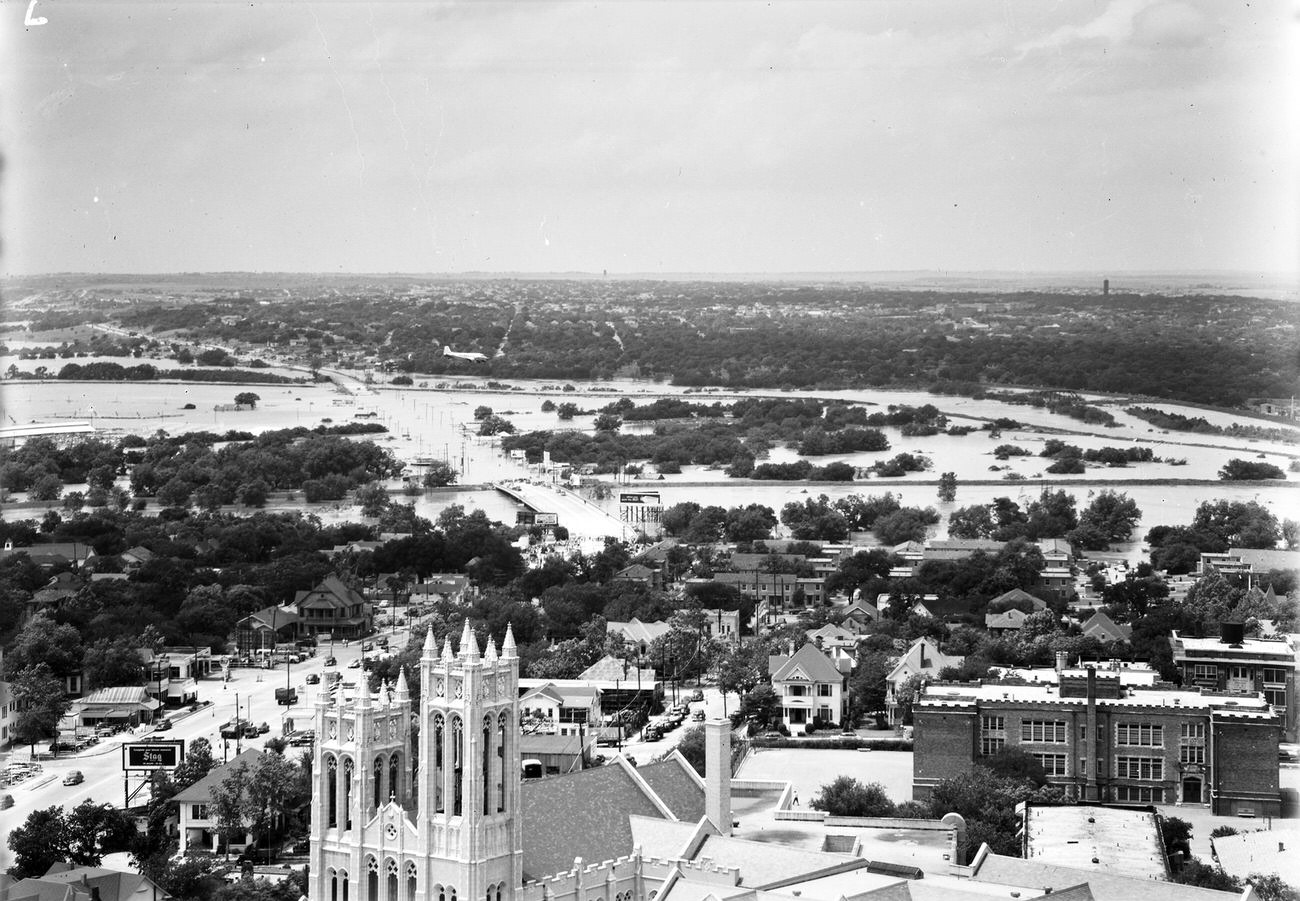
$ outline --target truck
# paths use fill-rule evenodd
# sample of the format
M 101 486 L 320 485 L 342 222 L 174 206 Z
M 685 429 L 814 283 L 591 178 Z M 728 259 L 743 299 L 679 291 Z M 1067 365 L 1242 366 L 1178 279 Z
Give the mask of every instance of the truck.
M 295 704 L 297 700 L 297 696 L 296 689 L 289 687 L 275 689 L 275 696 L 277 704 L 289 706 Z

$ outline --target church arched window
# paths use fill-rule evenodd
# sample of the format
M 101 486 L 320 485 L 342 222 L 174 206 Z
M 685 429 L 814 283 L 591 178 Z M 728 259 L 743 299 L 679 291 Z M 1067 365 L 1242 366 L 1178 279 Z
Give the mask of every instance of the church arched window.
M 331 869 L 330 884 L 330 901 L 339 901 L 339 893 L 338 876 L 336 872 Z
M 507 754 L 507 750 L 509 739 L 509 715 L 503 712 L 498 718 L 497 773 L 497 784 L 498 812 L 505 812 L 507 785 L 505 778 L 507 762 L 510 758 Z
M 327 784 L 326 791 L 326 823 L 328 827 L 337 827 L 337 804 L 338 798 L 337 794 L 338 784 L 337 759 L 330 753 L 325 759 L 325 776 Z
M 435 715 L 433 718 L 430 738 L 433 762 L 433 771 L 430 775 L 433 786 L 435 812 L 445 812 L 445 764 L 444 760 L 445 746 L 445 724 L 442 715 Z
M 343 777 L 342 818 L 345 829 L 352 829 L 352 800 L 354 773 L 353 760 L 349 757 L 343 757 Z
M 383 784 L 384 761 L 382 756 L 378 756 L 374 759 L 373 768 L 373 790 L 374 806 L 380 806 L 385 803 L 386 798 L 382 790 Z
M 368 855 L 366 864 L 367 868 L 367 889 L 365 901 L 380 901 L 379 892 L 379 882 L 378 863 L 376 858 Z
M 405 901 L 416 901 L 417 869 L 415 863 L 408 861 L 405 868 L 406 876 L 406 897 Z
M 348 875 L 345 870 L 338 870 L 337 875 L 341 888 L 341 896 L 338 901 L 349 901 L 349 888 Z
M 493 725 L 491 715 L 484 719 L 482 727 L 481 771 L 482 785 L 482 811 L 485 816 L 492 812 L 491 801 L 491 793 L 495 782 L 492 772 L 492 766 L 493 756 L 492 751 Z
M 464 755 L 464 729 L 462 721 L 458 717 L 453 717 L 450 722 L 451 742 L 450 756 L 453 782 L 452 787 L 452 816 L 461 816 L 463 812 L 463 777 Z
M 397 862 L 390 858 L 386 864 L 386 901 L 401 901 L 398 894 L 399 888 L 398 874 L 399 870 Z
M 400 790 L 399 771 L 399 755 L 395 753 L 390 756 L 389 763 L 389 777 L 388 782 L 389 798 L 401 803 L 402 799 L 398 795 Z

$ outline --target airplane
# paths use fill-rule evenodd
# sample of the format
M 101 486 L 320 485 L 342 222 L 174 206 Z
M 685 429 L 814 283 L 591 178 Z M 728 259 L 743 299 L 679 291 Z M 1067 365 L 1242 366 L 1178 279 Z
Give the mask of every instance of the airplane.
M 443 350 L 443 355 L 447 357 L 452 357 L 472 362 L 487 362 L 488 358 L 485 354 L 476 352 L 456 352 L 451 350 L 449 346 L 444 345 Z

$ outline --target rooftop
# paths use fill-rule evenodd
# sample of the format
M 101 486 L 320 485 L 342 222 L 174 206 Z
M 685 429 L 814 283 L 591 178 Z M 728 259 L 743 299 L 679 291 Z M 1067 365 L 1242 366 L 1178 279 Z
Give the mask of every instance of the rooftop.
M 1292 886 L 1300 885 L 1300 828 L 1290 823 L 1283 828 L 1274 828 L 1269 830 L 1245 832 L 1213 839 L 1213 847 L 1223 869 L 1230 874 L 1244 878 L 1253 872 L 1275 873 Z
M 927 685 L 918 703 L 922 706 L 961 706 L 998 701 L 1052 703 L 1083 706 L 1087 703 L 1084 697 L 1061 697 L 1054 684 L 1013 684 L 1001 682 L 965 683 L 934 683 Z M 1259 694 L 1213 693 L 1182 689 L 1150 689 L 1129 687 L 1123 697 L 1116 699 L 1099 699 L 1098 703 L 1105 706 L 1134 707 L 1180 707 L 1186 709 L 1272 716 L 1270 705 Z
M 1029 805 L 1025 812 L 1027 859 L 1041 858 L 1049 860 L 1054 864 L 1147 879 L 1168 879 L 1168 871 L 1157 817 L 1154 811 L 1093 806 L 1053 806 Z

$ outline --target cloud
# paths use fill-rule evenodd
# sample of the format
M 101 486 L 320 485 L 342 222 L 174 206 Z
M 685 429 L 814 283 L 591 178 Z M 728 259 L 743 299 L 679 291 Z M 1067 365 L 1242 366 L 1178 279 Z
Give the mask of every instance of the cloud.
M 1046 36 L 1023 42 L 1017 49 L 1022 58 L 1037 51 L 1058 50 L 1079 42 L 1098 41 L 1113 45 L 1122 43 L 1134 34 L 1136 17 L 1152 4 L 1155 0 L 1112 0 L 1106 9 L 1098 16 L 1080 25 L 1067 25 L 1059 27 Z

